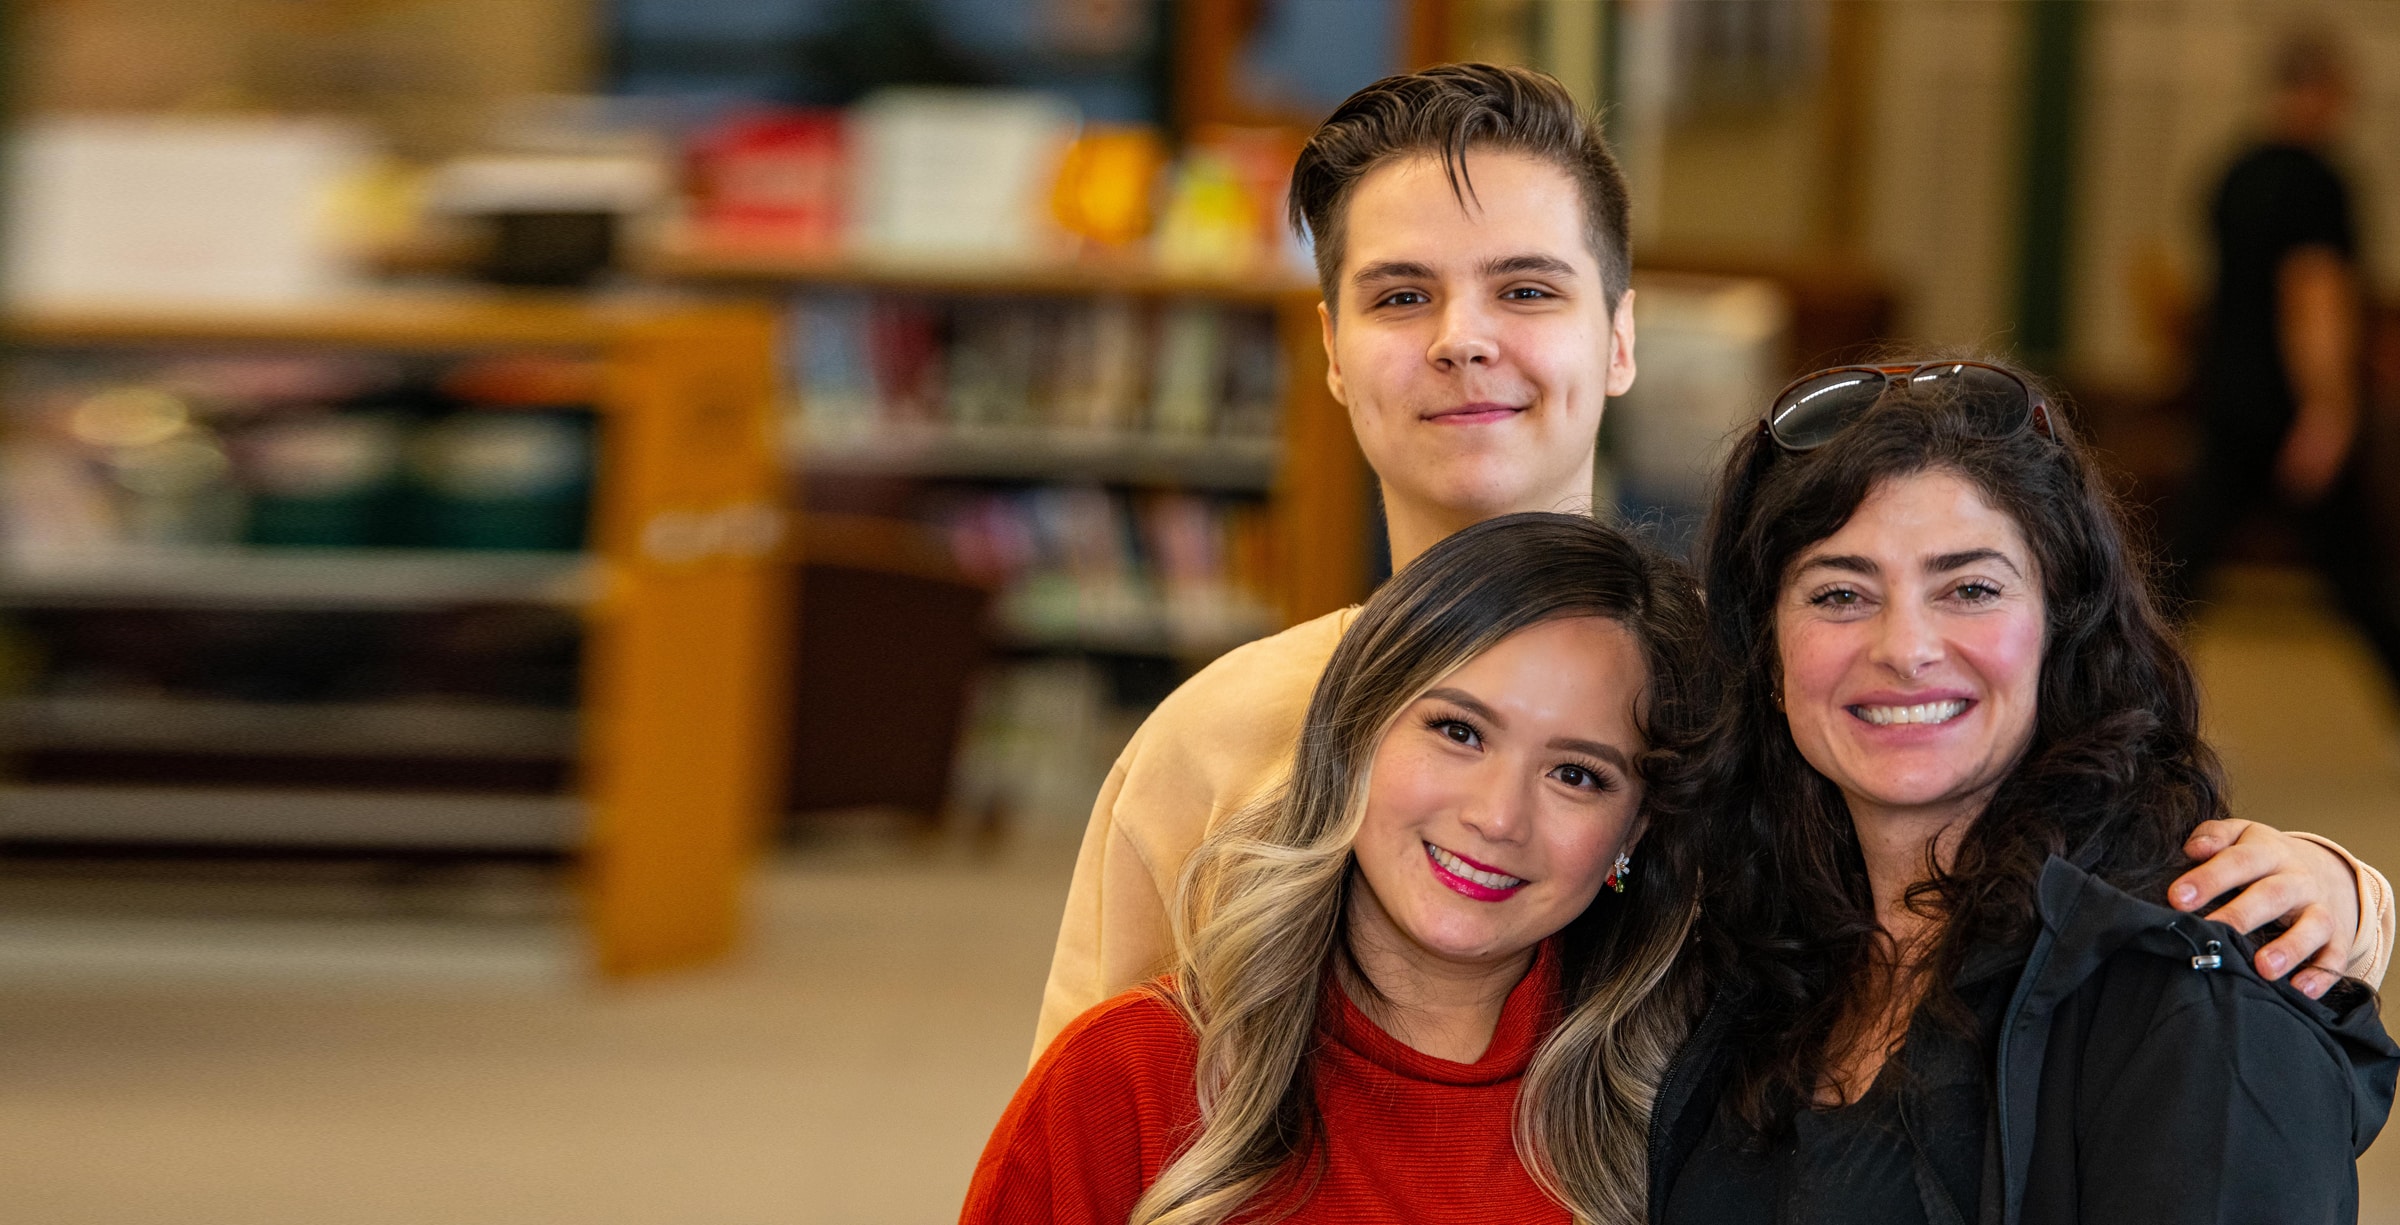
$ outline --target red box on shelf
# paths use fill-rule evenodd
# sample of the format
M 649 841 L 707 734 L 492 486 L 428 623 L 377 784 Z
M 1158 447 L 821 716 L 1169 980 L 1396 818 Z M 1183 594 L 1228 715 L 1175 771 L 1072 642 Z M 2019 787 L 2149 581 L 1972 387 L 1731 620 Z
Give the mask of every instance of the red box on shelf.
M 690 152 L 694 229 L 707 242 L 827 254 L 840 249 L 847 223 L 849 146 L 843 113 L 828 108 L 747 113 L 730 118 L 700 138 Z

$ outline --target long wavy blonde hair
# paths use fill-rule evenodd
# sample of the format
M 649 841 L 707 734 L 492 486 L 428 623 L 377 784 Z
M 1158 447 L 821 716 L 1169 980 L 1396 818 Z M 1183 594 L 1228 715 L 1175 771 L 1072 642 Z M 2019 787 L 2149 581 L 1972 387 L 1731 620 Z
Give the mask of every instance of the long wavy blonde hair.
M 1647 1122 L 1661 1074 L 1688 1026 L 1694 991 L 1676 961 L 1693 921 L 1696 824 L 1675 811 L 1670 782 L 1701 710 L 1694 654 L 1702 628 L 1699 594 L 1687 570 L 1653 550 L 1579 515 L 1520 514 L 1489 521 L 1436 544 L 1369 601 L 1336 649 L 1307 710 L 1289 782 L 1278 793 L 1225 819 L 1188 861 L 1173 912 L 1178 963 L 1166 995 L 1195 1028 L 1201 1129 L 1136 1204 L 1133 1225 L 1216 1225 L 1274 1195 L 1288 1203 L 1303 1195 L 1319 1149 L 1312 1081 L 1313 1036 L 1333 968 L 1350 957 L 1345 915 L 1372 760 L 1385 733 L 1407 707 L 1452 671 L 1515 632 L 1556 617 L 1601 616 L 1624 624 L 1642 647 L 1650 682 L 1637 708 L 1648 749 L 1638 760 L 1648 827 L 1624 894 L 1604 893 L 1562 933 L 1564 1017 L 1538 1050 L 1520 1086 L 1514 1142 L 1537 1180 L 1584 1222 L 1631 1223 L 1644 1219 Z

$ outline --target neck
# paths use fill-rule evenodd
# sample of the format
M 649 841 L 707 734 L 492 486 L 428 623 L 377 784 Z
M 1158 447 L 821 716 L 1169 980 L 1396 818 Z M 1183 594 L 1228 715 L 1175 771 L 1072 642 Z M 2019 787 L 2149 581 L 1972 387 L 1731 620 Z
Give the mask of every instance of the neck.
M 1854 829 L 1858 837 L 1885 946 L 1867 980 L 1849 997 L 1831 1038 L 1825 1080 L 1817 1088 L 1816 1103 L 1827 1106 L 1854 1102 L 1871 1086 L 1891 1052 L 1898 1046 L 1926 984 L 1917 972 L 1930 952 L 1937 929 L 1933 920 L 1908 908 L 1907 889 L 1953 864 L 1958 842 L 1989 800 L 1985 794 L 1963 804 L 1931 809 L 1888 809 L 1856 796 L 1848 798 Z
M 1393 570 L 1397 573 L 1438 542 L 1475 524 L 1507 514 L 1529 511 L 1593 513 L 1594 461 L 1588 457 L 1573 478 L 1558 487 L 1525 497 L 1510 505 L 1461 507 L 1415 498 L 1386 481 L 1380 482 Z
M 1907 889 L 1931 878 L 1937 867 L 1946 872 L 1954 861 L 1959 842 L 1990 797 L 1978 796 L 1970 802 L 1927 809 L 1889 809 L 1852 796 L 1849 805 L 1869 880 L 1879 925 L 1894 943 L 1901 968 L 1909 968 L 1923 950 L 1932 922 L 1907 906 Z
M 1530 968 L 1536 950 L 1529 948 L 1489 961 L 1458 961 L 1434 956 L 1402 934 L 1362 880 L 1354 883 L 1346 938 L 1364 983 L 1357 982 L 1347 965 L 1341 970 L 1342 987 L 1354 1002 L 1388 1034 L 1421 1053 L 1460 1063 L 1474 1063 L 1488 1051 L 1508 996 Z

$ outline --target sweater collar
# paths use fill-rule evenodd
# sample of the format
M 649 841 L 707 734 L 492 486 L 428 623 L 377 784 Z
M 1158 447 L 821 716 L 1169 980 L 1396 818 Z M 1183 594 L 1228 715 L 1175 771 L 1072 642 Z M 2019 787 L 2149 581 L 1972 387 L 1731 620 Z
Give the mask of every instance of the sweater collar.
M 1559 961 L 1555 937 L 1538 944 L 1533 962 L 1505 1000 L 1492 1040 L 1482 1057 L 1471 1064 L 1455 1062 L 1420 1052 L 1387 1033 L 1362 1011 L 1336 981 L 1328 981 L 1329 1008 L 1320 1023 L 1321 1032 L 1330 1041 L 1383 1068 L 1408 1079 L 1448 1085 L 1475 1086 L 1503 1083 L 1521 1077 L 1539 1045 L 1559 1019 Z

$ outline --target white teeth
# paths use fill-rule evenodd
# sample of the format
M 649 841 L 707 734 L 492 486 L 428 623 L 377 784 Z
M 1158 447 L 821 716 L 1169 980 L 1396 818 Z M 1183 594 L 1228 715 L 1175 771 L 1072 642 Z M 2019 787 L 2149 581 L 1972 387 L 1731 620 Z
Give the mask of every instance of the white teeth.
M 1858 706 L 1850 708 L 1861 718 L 1879 726 L 1902 724 L 1936 724 L 1946 722 L 1962 713 L 1969 704 L 1963 699 L 1951 699 L 1906 706 Z
M 1430 856 L 1446 870 L 1456 875 L 1491 889 L 1509 889 L 1526 883 L 1523 879 L 1475 868 L 1448 851 L 1430 843 L 1426 843 Z

